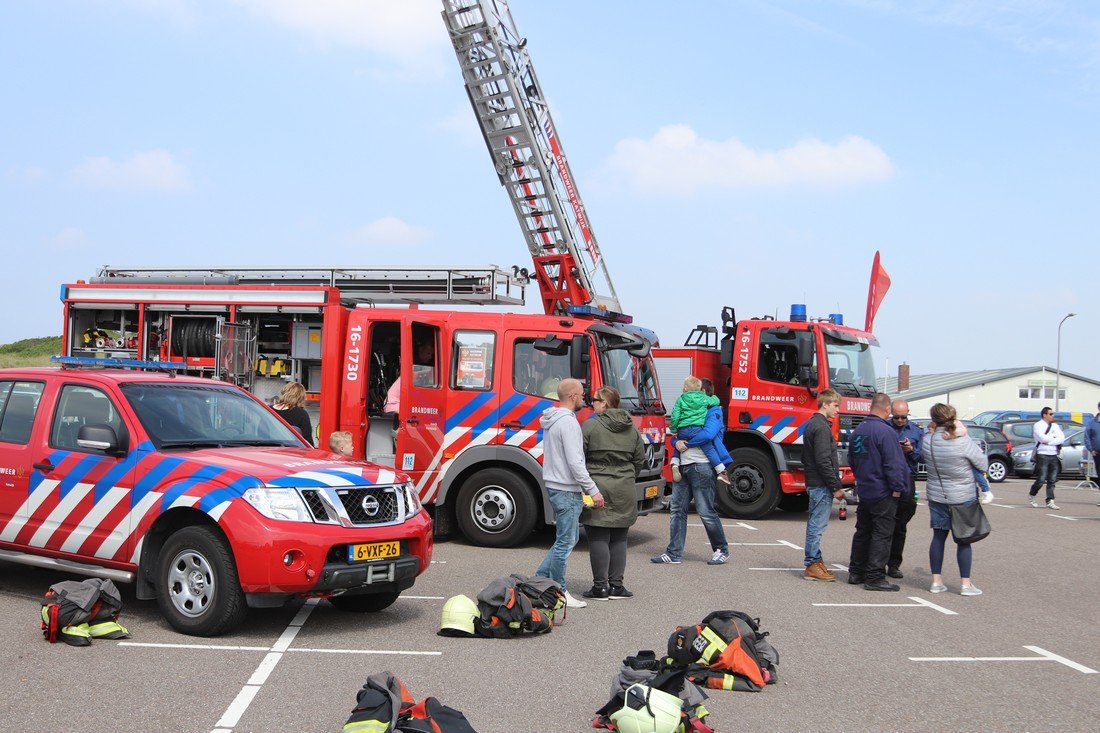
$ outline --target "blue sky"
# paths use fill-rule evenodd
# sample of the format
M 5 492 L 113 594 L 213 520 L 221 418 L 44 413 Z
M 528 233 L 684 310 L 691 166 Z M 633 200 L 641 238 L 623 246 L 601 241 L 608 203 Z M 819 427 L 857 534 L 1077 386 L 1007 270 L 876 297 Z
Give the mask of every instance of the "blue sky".
M 907 360 L 914 374 L 1056 363 L 1056 326 L 1065 313 L 1077 312 L 1063 327 L 1062 369 L 1100 379 L 1096 276 L 1100 203 L 1100 4 L 1037 0 L 942 1 L 929 0 L 759 0 L 670 3 L 645 0 L 512 0 L 512 9 L 544 88 L 574 173 L 624 308 L 674 346 L 698 323 L 715 323 L 724 304 L 742 316 L 786 314 L 792 302 L 806 302 L 811 316 L 840 311 L 861 327 L 872 256 L 877 248 L 894 282 L 876 321 L 881 369 Z M 526 248 L 476 127 L 435 0 L 0 0 L 0 240 L 3 250 L 1 343 L 60 332 L 59 286 L 111 265 L 243 265 L 528 264 Z

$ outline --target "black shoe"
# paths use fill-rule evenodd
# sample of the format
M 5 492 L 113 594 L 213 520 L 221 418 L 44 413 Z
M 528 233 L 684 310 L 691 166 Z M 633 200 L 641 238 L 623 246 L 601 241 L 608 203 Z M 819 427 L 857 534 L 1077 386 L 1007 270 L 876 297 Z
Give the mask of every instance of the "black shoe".
M 891 578 L 900 579 L 904 578 L 904 574 L 900 569 L 896 568 L 888 569 L 886 574 Z
M 609 598 L 609 592 L 608 588 L 594 586 L 581 594 L 586 599 L 592 600 L 607 601 Z
M 623 586 L 610 586 L 608 597 L 612 599 L 627 599 L 631 598 L 635 595 Z
M 899 591 L 901 587 L 883 580 L 873 582 L 868 582 L 864 583 L 863 588 L 870 591 Z
M 847 580 L 848 584 L 857 585 L 862 585 L 864 582 L 864 578 L 862 575 L 854 574 L 850 574 Z

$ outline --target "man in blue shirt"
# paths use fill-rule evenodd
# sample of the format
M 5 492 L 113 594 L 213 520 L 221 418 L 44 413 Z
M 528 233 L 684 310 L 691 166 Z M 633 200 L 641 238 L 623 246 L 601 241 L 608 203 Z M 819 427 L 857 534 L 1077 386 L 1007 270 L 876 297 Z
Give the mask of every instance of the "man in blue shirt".
M 1092 463 L 1091 475 L 1094 477 L 1100 476 L 1100 402 L 1097 406 L 1098 411 L 1085 430 L 1085 447 Z
M 911 499 L 909 472 L 904 454 L 895 431 L 887 421 L 891 411 L 890 395 L 878 392 L 872 400 L 870 413 L 853 431 L 849 445 L 849 462 L 856 478 L 856 491 L 859 499 L 855 532 L 852 541 L 848 583 L 862 584 L 866 591 L 898 591 L 900 587 L 885 580 L 885 569 L 889 556 L 899 500 Z
M 899 499 L 897 509 L 894 532 L 887 567 L 887 575 L 892 578 L 904 578 L 901 568 L 907 532 L 907 525 L 916 512 L 916 477 L 918 465 L 922 459 L 921 451 L 922 437 L 922 430 L 909 420 L 909 406 L 906 400 L 898 399 L 892 403 L 890 423 L 896 432 L 898 441 L 903 451 L 908 469 L 910 493 L 908 498 Z

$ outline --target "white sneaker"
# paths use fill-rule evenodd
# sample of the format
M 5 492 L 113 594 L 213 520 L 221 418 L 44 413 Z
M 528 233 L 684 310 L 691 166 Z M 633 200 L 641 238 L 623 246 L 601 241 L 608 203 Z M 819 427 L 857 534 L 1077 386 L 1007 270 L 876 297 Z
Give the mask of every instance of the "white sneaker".
M 960 591 L 960 594 L 964 596 L 975 596 L 982 595 L 982 591 L 975 585 L 972 584 L 968 586 L 963 586 Z
M 1036 498 L 1033 495 L 1029 500 L 1030 506 L 1034 508 L 1039 508 L 1039 505 Z
M 934 593 L 942 593 L 947 591 L 946 585 L 939 583 L 932 583 L 929 588 L 929 592 Z
M 1053 510 L 1060 510 L 1060 508 L 1055 504 L 1053 500 L 1048 500 L 1046 503 L 1046 508 Z
M 575 598 L 567 590 L 564 594 L 567 608 L 584 608 L 588 606 L 587 602 Z
M 994 500 L 994 496 L 991 491 L 981 492 L 981 504 L 991 504 Z
M 679 484 L 682 480 L 682 475 L 679 464 L 673 463 L 671 466 L 671 474 L 674 482 Z

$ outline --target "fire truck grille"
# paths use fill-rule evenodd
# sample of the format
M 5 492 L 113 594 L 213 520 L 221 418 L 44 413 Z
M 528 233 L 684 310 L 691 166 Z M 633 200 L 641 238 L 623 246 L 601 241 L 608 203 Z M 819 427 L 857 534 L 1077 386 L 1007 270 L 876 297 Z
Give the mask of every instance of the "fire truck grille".
M 330 522 L 332 518 L 321 497 L 319 490 L 303 490 L 301 494 L 315 520 L 319 522 Z
M 865 415 L 842 414 L 840 417 L 838 448 L 846 449 L 850 441 L 851 434 L 860 423 L 865 419 Z
M 392 522 L 398 519 L 399 509 L 395 491 L 390 487 L 367 487 L 337 491 L 338 495 L 350 520 L 354 524 L 374 524 Z

